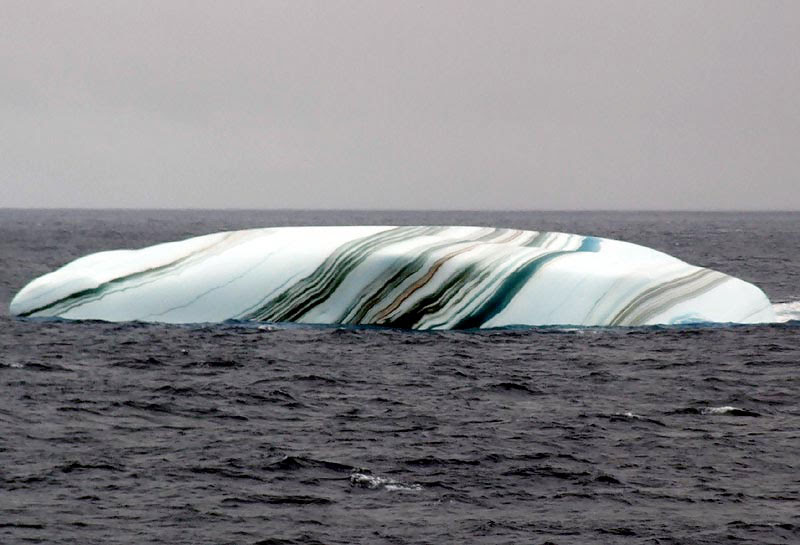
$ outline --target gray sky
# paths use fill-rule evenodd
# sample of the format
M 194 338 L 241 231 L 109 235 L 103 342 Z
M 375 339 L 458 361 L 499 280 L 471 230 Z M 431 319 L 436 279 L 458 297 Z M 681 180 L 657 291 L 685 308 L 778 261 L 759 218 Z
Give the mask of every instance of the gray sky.
M 0 0 L 0 207 L 156 207 L 518 209 L 800 209 L 800 2 L 790 1 L 464 1 L 217 1 L 76 1 Z

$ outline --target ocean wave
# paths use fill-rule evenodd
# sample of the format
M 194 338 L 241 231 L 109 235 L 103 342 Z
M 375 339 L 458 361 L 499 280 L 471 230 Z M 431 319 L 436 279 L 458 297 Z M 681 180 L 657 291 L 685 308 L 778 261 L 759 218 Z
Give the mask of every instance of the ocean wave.
M 723 415 L 734 416 L 757 417 L 761 417 L 760 413 L 747 409 L 731 406 L 720 406 L 718 407 L 709 406 L 705 407 L 689 407 L 683 408 L 673 411 L 668 414 L 683 414 L 706 415 Z

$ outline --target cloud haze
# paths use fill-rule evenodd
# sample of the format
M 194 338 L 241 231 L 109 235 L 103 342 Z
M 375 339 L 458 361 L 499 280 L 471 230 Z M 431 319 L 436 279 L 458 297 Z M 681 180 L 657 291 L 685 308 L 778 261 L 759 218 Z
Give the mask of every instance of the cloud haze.
M 5 0 L 0 25 L 0 206 L 506 209 L 800 209 L 800 2 L 728 1 L 468 2 L 463 0 L 419 2 L 289 1 L 285 2 L 115 1 L 38 2 Z

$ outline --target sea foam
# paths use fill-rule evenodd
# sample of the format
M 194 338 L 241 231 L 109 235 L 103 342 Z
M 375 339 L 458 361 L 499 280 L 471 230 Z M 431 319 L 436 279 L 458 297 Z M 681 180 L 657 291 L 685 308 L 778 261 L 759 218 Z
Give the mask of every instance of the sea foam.
M 773 308 L 776 316 L 776 323 L 784 323 L 790 321 L 795 321 L 800 320 L 800 300 L 787 302 L 777 303 L 773 304 Z

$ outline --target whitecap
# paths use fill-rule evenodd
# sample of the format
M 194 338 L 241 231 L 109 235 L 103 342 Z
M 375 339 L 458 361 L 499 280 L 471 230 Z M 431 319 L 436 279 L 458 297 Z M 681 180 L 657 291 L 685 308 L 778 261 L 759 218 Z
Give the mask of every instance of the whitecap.
M 350 477 L 351 486 L 370 489 L 384 489 L 390 491 L 418 491 L 422 489 L 421 485 L 414 483 L 410 484 L 402 483 L 390 478 L 377 476 L 358 472 L 353 472 Z
M 710 415 L 726 415 L 740 417 L 758 417 L 762 415 L 757 412 L 752 410 L 729 406 L 723 406 L 719 407 L 706 407 L 701 410 L 701 414 Z
M 738 411 L 742 411 L 743 409 L 731 406 L 724 406 L 720 407 L 706 407 L 701 409 L 702 414 L 724 414 L 733 412 Z
M 792 301 L 773 304 L 773 308 L 776 315 L 776 322 L 787 322 L 793 320 L 800 320 L 800 300 Z

